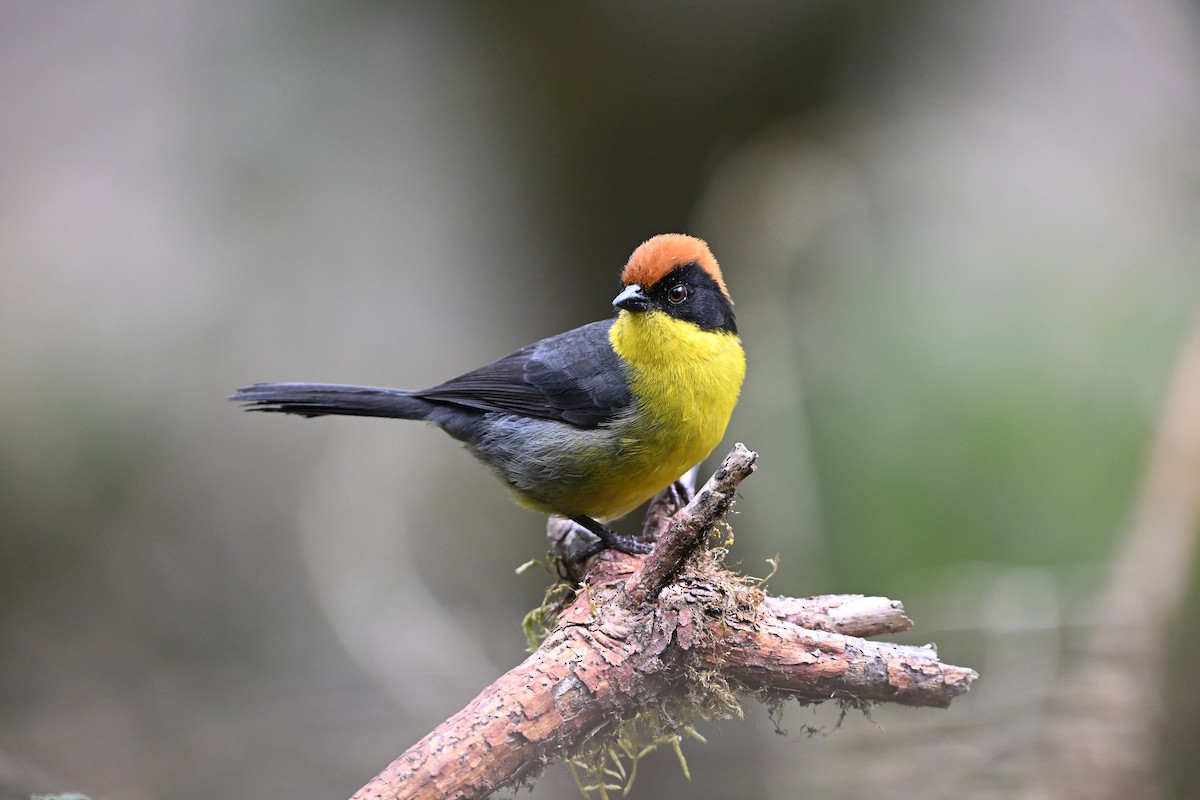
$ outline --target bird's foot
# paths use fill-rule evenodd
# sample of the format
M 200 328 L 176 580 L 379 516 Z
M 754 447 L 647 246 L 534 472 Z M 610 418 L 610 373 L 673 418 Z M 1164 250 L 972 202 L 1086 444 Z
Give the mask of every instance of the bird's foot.
M 605 549 L 614 549 L 633 555 L 648 554 L 654 546 L 635 537 L 621 534 L 590 517 L 584 516 L 572 517 L 572 521 L 597 537 L 597 541 L 576 556 L 580 562 Z

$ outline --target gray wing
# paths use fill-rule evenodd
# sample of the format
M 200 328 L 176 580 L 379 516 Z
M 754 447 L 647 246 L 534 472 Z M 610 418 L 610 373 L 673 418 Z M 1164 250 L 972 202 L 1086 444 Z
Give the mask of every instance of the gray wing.
M 608 333 L 614 319 L 590 324 L 537 342 L 495 362 L 425 390 L 415 391 L 412 395 L 431 402 L 462 406 L 483 411 L 494 411 L 565 422 L 582 427 L 595 427 L 614 418 L 631 403 L 631 398 L 623 364 L 609 343 Z

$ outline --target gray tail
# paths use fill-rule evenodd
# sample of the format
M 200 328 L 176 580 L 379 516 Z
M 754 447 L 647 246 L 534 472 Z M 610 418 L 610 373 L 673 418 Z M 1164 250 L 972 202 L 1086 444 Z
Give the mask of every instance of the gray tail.
M 406 391 L 386 388 L 346 385 L 300 383 L 261 383 L 239 389 L 228 399 L 244 404 L 247 410 L 288 413 L 311 417 L 325 415 L 352 415 L 423 420 L 428 416 L 431 406 L 428 402 L 412 396 Z

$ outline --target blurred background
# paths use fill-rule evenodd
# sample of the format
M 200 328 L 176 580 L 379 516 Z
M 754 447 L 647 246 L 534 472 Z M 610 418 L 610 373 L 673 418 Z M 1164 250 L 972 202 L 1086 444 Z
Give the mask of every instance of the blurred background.
M 6 2 L 0 12 L 0 798 L 78 790 L 97 800 L 345 797 L 525 654 L 520 617 L 539 602 L 549 575 L 513 569 L 545 551 L 544 520 L 511 504 L 501 486 L 440 432 L 413 423 L 243 415 L 223 398 L 250 381 L 303 380 L 425 387 L 539 338 L 609 315 L 619 270 L 635 245 L 659 231 L 685 231 L 708 240 L 726 272 L 751 364 L 728 437 L 761 452 L 761 470 L 742 486 L 731 561 L 760 576 L 779 553 L 775 594 L 862 593 L 900 598 L 917 624 L 900 642 L 937 642 L 944 661 L 978 669 L 982 679 L 947 712 L 879 706 L 870 717 L 788 706 L 778 735 L 763 706 L 747 701 L 748 719 L 703 726 L 709 744 L 689 743 L 690 785 L 668 752 L 643 762 L 632 797 L 1058 797 L 1115 767 L 1151 797 L 1200 797 L 1195 507 L 1200 471 L 1165 418 L 1200 426 L 1186 347 L 1200 289 L 1200 7 L 1176 0 L 832 2 L 533 4 L 123 0 L 107 4 Z M 528 796 L 579 796 L 561 764 Z

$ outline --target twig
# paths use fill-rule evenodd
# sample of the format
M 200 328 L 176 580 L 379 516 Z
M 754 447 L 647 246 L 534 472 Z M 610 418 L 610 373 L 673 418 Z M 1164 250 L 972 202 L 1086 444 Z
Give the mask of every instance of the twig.
M 860 595 L 824 595 L 810 598 L 768 597 L 764 600 L 764 607 L 772 615 L 801 627 L 863 637 L 908 630 L 912 625 L 912 620 L 905 616 L 902 602 L 882 597 L 867 597 Z
M 629 588 L 629 601 L 638 604 L 654 599 L 667 583 L 678 571 L 689 556 L 698 549 L 719 520 L 723 518 L 732 505 L 737 487 L 743 479 L 753 472 L 758 456 L 739 442 L 689 504 L 674 515 L 669 526 L 645 561 Z

